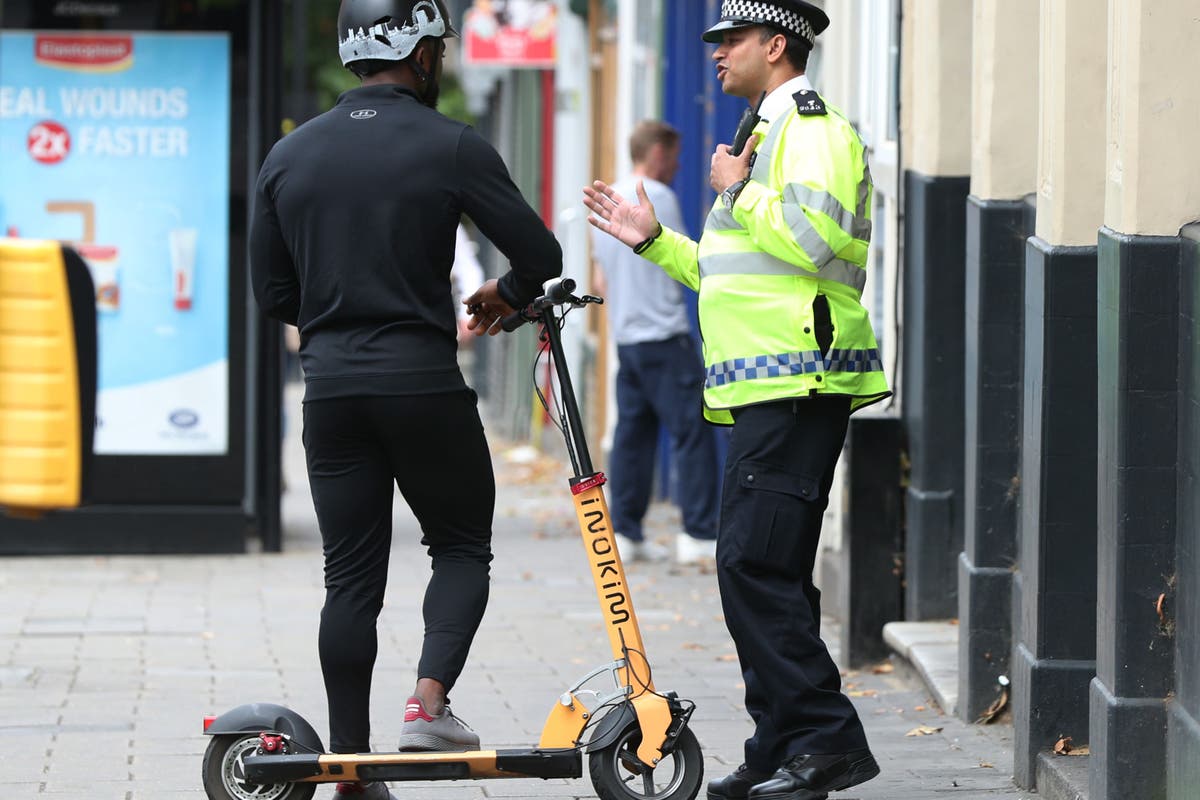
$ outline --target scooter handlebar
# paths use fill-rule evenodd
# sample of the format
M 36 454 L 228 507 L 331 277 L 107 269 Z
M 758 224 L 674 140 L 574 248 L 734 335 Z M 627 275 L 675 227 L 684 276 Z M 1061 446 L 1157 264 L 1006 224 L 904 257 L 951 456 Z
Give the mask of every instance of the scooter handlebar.
M 543 286 L 544 297 L 539 299 L 545 300 L 548 305 L 559 305 L 569 301 L 576 287 L 576 283 L 574 279 L 568 278 L 556 278 L 546 282 Z M 535 300 L 535 304 L 539 301 Z
M 531 321 L 525 317 L 525 309 L 520 309 L 502 318 L 501 323 L 501 327 L 504 332 L 511 332 Z
M 528 305 L 502 318 L 500 327 L 506 332 L 511 332 L 525 324 L 535 321 L 541 312 L 547 308 L 571 302 L 573 298 L 573 292 L 576 287 L 576 281 L 570 278 L 555 278 L 543 284 L 543 295 L 535 299 Z

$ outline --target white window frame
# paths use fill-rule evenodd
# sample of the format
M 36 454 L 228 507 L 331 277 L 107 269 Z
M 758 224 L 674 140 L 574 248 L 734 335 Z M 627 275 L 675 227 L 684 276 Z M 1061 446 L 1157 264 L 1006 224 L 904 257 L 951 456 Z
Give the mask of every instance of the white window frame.
M 617 20 L 618 50 L 618 70 L 617 81 L 618 97 L 615 145 L 617 149 L 616 163 L 618 175 L 610 176 L 615 179 L 628 174 L 632 167 L 627 144 L 635 126 L 642 120 L 661 117 L 662 27 L 663 8 L 661 0 L 619 0 Z
M 895 298 L 902 288 L 898 285 L 900 250 L 900 218 L 897 213 L 902 179 L 896 135 L 898 130 L 898 110 L 892 107 L 897 100 L 894 91 L 900 67 L 897 50 L 900 0 L 855 0 L 858 43 L 850 57 L 858 61 L 857 82 L 854 93 L 853 117 L 868 147 L 875 192 L 873 215 L 877 235 L 872 237 L 868 286 L 863 299 L 869 310 L 881 343 L 889 384 L 894 386 L 897 349 L 900 345 Z

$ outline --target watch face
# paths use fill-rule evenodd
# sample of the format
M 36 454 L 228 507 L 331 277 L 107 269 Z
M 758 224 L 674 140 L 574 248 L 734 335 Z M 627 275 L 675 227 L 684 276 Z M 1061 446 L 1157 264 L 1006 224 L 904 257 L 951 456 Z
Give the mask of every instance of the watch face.
M 743 180 L 735 183 L 728 187 L 721 195 L 722 202 L 727 210 L 731 212 L 737 197 L 747 181 Z

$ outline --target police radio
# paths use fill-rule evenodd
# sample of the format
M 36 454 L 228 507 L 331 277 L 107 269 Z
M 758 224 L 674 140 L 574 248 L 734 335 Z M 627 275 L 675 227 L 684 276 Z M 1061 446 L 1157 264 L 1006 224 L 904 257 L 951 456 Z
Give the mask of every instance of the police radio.
M 742 116 L 736 131 L 729 153 L 734 156 L 740 156 L 755 128 L 761 120 L 759 112 L 767 94 L 764 90 L 754 109 L 747 108 Z

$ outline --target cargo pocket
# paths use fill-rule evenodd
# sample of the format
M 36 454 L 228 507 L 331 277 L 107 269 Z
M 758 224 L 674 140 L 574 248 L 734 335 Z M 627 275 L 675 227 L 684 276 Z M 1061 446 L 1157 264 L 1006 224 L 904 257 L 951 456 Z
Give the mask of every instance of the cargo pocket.
M 797 569 L 796 560 L 804 542 L 815 530 L 812 520 L 819 519 L 820 513 L 817 503 L 819 488 L 817 480 L 758 461 L 743 461 L 736 465 L 736 486 L 723 504 L 722 513 L 722 536 L 729 536 L 735 544 L 726 551 L 730 559 L 745 566 L 766 571 L 784 572 Z

